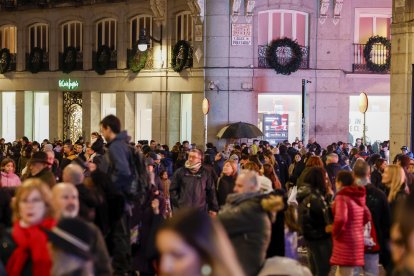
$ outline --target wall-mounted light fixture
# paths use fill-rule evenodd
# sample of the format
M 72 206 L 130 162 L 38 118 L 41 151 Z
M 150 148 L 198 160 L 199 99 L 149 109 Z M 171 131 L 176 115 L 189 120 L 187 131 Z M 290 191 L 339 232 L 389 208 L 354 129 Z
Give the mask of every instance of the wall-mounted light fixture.
M 162 41 L 163 29 L 161 24 L 160 29 L 160 39 L 156 39 L 150 35 L 147 35 L 145 27 L 140 30 L 140 33 L 138 43 L 138 50 L 142 52 L 145 52 L 148 48 L 150 44 L 150 41 L 153 41 L 160 44 L 160 45 L 162 49 Z
M 210 80 L 208 84 L 208 88 L 211 92 L 212 91 L 216 90 L 217 92 L 217 94 L 220 90 L 219 85 L 219 81 L 212 81 Z

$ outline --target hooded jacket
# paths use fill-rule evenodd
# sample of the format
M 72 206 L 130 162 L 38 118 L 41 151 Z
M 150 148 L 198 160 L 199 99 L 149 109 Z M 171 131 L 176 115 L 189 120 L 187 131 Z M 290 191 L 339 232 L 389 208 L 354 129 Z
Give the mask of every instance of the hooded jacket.
M 270 204 L 278 209 L 278 198 L 273 196 L 268 197 L 258 192 L 254 193 L 230 194 L 227 198 L 227 202 L 219 214 L 218 218 L 223 225 L 226 231 L 238 257 L 240 263 L 248 276 L 257 274 L 265 261 L 267 249 L 269 245 L 271 237 L 271 228 L 272 218 L 270 210 Z
M 9 173 L 1 172 L 1 176 L 0 181 L 2 187 L 17 187 L 21 185 L 21 183 L 20 179 L 17 175 L 13 173 Z
M 365 187 L 355 186 L 346 186 L 337 193 L 333 206 L 334 223 L 332 228 L 333 248 L 333 252 L 330 261 L 332 265 L 347 266 L 364 266 L 364 225 L 369 221 L 371 221 L 371 215 L 366 205 L 366 192 Z

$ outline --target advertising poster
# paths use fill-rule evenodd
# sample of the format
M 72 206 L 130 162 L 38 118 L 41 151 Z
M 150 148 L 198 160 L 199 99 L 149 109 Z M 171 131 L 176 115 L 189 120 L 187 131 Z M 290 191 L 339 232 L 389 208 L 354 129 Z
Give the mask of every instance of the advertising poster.
M 263 117 L 263 131 L 265 138 L 265 140 L 269 141 L 271 143 L 276 143 L 281 142 L 285 140 L 288 140 L 288 114 L 264 114 Z
M 252 45 L 252 24 L 232 24 L 232 46 L 248 45 Z

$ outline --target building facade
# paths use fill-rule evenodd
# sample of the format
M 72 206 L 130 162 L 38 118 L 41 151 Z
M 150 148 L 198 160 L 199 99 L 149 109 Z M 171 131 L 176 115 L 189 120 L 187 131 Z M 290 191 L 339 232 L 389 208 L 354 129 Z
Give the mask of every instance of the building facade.
M 305 80 L 306 95 L 305 106 L 305 137 L 315 137 L 322 145 L 339 140 L 352 142 L 357 137 L 362 136 L 363 116 L 358 110 L 358 96 L 362 91 L 367 93 L 370 103 L 366 118 L 367 141 L 387 140 L 389 136 L 390 90 L 390 76 L 388 72 L 372 72 L 367 68 L 363 50 L 368 39 L 374 35 L 390 38 L 392 4 L 390 0 L 330 0 L 225 1 L 221 0 L 164 0 L 108 2 L 104 1 L 41 1 L 30 3 L 13 0 L 4 0 L 0 12 L 0 47 L 9 49 L 11 61 L 8 71 L 0 75 L 2 135 L 8 140 L 25 135 L 33 139 L 75 138 L 80 135 L 88 137 L 89 133 L 97 130 L 100 119 L 109 113 L 116 114 L 135 141 L 153 139 L 171 145 L 177 141 L 187 140 L 201 145 L 207 140 L 216 142 L 216 134 L 225 124 L 241 121 L 253 123 L 263 129 L 267 139 L 275 142 L 286 139 L 293 140 L 302 135 L 302 81 Z M 277 74 L 267 61 L 268 46 L 272 41 L 285 37 L 297 41 L 302 54 L 299 70 L 287 75 Z M 134 47 L 143 28 L 155 39 L 151 43 L 145 68 L 138 73 L 130 72 L 131 53 L 137 53 Z M 188 41 L 191 46 L 192 63 L 180 72 L 175 72 L 170 64 L 174 57 L 172 49 L 180 39 Z M 110 57 L 104 75 L 98 69 L 103 46 L 109 51 Z M 383 64 L 388 50 L 376 47 L 370 56 Z M 276 54 L 279 61 L 288 60 L 292 54 L 287 48 L 281 48 Z M 206 118 L 202 113 L 201 102 L 205 96 L 210 102 L 210 111 Z M 66 66 L 72 62 L 74 70 L 67 70 Z M 70 49 L 74 50 L 72 59 L 68 59 Z M 37 68 L 40 50 L 41 68 Z

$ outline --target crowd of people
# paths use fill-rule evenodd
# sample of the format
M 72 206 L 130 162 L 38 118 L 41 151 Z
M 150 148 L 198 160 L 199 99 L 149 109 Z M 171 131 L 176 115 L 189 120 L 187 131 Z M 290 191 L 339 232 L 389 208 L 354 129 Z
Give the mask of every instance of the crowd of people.
M 187 141 L 176 143 L 171 149 L 152 140 L 131 143 L 117 116 L 109 115 L 100 122 L 100 132 L 93 132 L 87 142 L 81 137 L 74 143 L 69 140 L 52 142 L 46 139 L 40 144 L 25 137 L 10 144 L 0 139 L 1 174 L 0 183 L 0 275 L 137 275 L 206 275 L 327 275 L 331 273 L 338 275 L 378 275 L 381 265 L 389 275 L 414 275 L 414 220 L 406 219 L 414 215 L 414 157 L 405 145 L 400 152 L 390 163 L 387 140 L 375 149 L 358 138 L 355 145 L 343 142 L 332 143 L 324 149 L 312 138 L 305 144 L 298 139 L 292 143 L 285 141 L 273 146 L 265 141 L 253 140 L 252 144 L 228 144 L 220 151 L 210 142 L 203 150 Z M 306 253 L 309 269 L 298 262 L 298 252 Z

